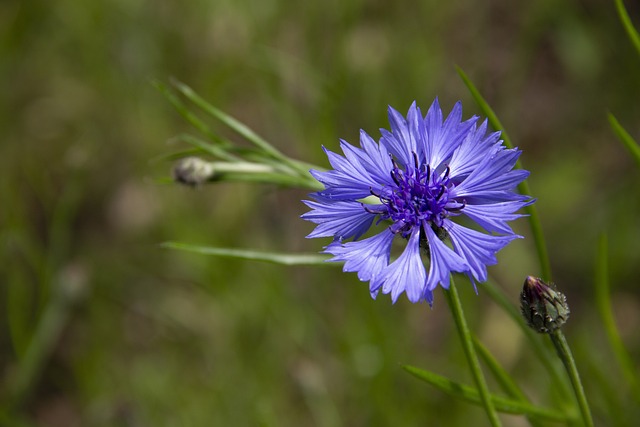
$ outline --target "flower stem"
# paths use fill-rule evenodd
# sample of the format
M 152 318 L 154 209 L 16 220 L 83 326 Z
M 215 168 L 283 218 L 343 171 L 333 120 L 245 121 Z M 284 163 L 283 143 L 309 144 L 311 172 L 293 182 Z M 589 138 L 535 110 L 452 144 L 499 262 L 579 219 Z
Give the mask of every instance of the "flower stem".
M 490 393 L 475 350 L 472 336 L 465 319 L 461 303 L 453 279 L 451 279 L 450 289 L 445 294 L 455 321 L 463 348 L 471 371 L 486 412 L 493 427 L 498 427 L 502 425 L 491 399 Z
M 593 422 L 588 402 L 587 401 L 576 364 L 568 344 L 564 335 L 560 329 L 557 329 L 549 334 L 558 354 L 562 361 L 568 374 L 576 396 L 583 421 L 586 427 L 593 427 Z

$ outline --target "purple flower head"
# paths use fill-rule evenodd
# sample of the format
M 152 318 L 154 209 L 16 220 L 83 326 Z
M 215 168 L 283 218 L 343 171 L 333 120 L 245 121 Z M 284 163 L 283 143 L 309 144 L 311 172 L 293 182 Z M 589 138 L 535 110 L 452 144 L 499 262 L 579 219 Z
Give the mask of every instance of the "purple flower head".
M 381 129 L 382 136 L 377 144 L 364 130 L 360 135 L 360 149 L 341 140 L 342 156 L 325 149 L 333 169 L 325 172 L 311 170 L 311 174 L 324 185 L 325 189 L 310 195 L 316 201 L 304 201 L 312 210 L 301 217 L 318 225 L 308 237 L 333 237 L 333 242 L 324 249 L 334 257 L 328 261 L 344 261 L 344 271 L 357 273 L 360 280 L 369 281 L 371 295 L 375 298 L 379 292 L 391 295 L 394 303 L 403 291 L 411 302 L 426 301 L 432 305 L 434 289 L 439 285 L 448 288 L 450 273 L 455 272 L 465 273 L 473 283 L 487 280 L 486 266 L 498 263 L 495 254 L 517 236 L 506 222 L 522 216 L 514 212 L 534 201 L 514 192 L 514 188 L 529 175 L 526 170 L 512 170 L 521 152 L 503 147 L 499 132 L 487 133 L 487 121 L 477 125 L 477 116 L 462 122 L 462 108 L 459 101 L 445 120 L 436 98 L 425 117 L 414 102 L 405 117 L 389 106 L 389 120 L 392 130 Z M 374 221 L 390 224 L 385 230 L 370 237 L 358 240 L 372 225 Z M 396 259 L 391 260 L 391 245 L 395 238 L 408 241 L 403 251 Z M 488 233 L 469 228 L 452 220 L 458 217 L 466 217 Z

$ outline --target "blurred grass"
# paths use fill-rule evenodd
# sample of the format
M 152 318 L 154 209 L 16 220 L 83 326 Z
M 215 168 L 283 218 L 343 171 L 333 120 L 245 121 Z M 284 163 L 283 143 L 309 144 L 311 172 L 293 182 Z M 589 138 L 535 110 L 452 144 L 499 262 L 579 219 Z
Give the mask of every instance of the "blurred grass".
M 640 61 L 619 22 L 613 2 L 544 0 L 523 5 L 510 2 L 365 2 L 360 0 L 292 3 L 283 1 L 150 2 L 146 1 L 36 2 L 4 1 L 0 6 L 0 127 L 3 133 L 0 148 L 0 277 L 4 314 L 0 321 L 0 359 L 4 378 L 13 378 L 62 273 L 77 272 L 83 291 L 25 400 L 8 415 L 7 425 L 69 426 L 278 425 L 469 425 L 483 413 L 426 387 L 401 371 L 404 364 L 419 366 L 470 384 L 442 294 L 437 296 L 435 308 L 370 299 L 365 285 L 336 269 L 291 268 L 211 258 L 158 249 L 158 242 L 173 240 L 205 245 L 291 252 L 320 250 L 320 243 L 302 239 L 313 227 L 298 220 L 305 192 L 227 183 L 195 190 L 159 184 L 171 165 L 152 158 L 187 145 L 164 145 L 172 136 L 192 130 L 149 82 L 177 77 L 219 108 L 242 120 L 286 154 L 326 166 L 320 145 L 335 149 L 340 137 L 355 143 L 360 127 L 375 135 L 378 127 L 386 127 L 386 105 L 405 110 L 414 99 L 426 106 L 436 95 L 447 108 L 462 98 L 468 115 L 478 112 L 453 66 L 460 65 L 480 89 L 523 154 L 550 251 L 555 281 L 568 296 L 572 309 L 567 335 L 581 342 L 604 340 L 593 300 L 593 255 L 600 232 L 608 233 L 614 314 L 637 367 L 640 346 L 638 285 L 640 234 L 637 167 L 608 127 L 606 112 L 610 111 L 636 141 L 640 134 Z M 487 296 L 459 285 L 470 323 L 534 402 L 546 403 L 555 397 L 543 372 L 523 346 L 519 331 L 504 335 Z M 531 238 L 505 249 L 492 273 L 515 300 L 524 276 L 537 273 Z M 638 27 L 640 8 L 626 2 L 631 21 Z M 602 400 L 595 374 L 586 391 Z M 613 355 L 604 351 L 588 355 L 601 365 Z M 3 403 L 10 392 L 7 379 L 0 390 Z M 506 425 L 522 425 L 517 417 L 504 417 Z M 582 355 L 604 347 L 584 345 Z M 524 220 L 515 226 L 526 235 Z

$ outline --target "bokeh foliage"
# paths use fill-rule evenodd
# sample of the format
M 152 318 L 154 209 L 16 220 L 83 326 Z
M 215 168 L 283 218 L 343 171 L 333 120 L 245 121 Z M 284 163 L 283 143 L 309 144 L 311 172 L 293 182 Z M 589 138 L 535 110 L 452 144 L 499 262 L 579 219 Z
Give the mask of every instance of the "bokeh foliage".
M 468 425 L 483 415 L 480 410 L 455 401 L 405 375 L 400 366 L 407 363 L 470 382 L 443 297 L 437 294 L 435 309 L 400 301 L 393 307 L 386 297 L 372 302 L 364 285 L 336 268 L 284 267 L 196 256 L 158 248 L 160 241 L 178 240 L 197 244 L 288 251 L 317 251 L 320 245 L 303 239 L 313 226 L 300 220 L 304 192 L 243 184 L 226 184 L 190 189 L 164 183 L 171 164 L 160 155 L 186 146 L 165 140 L 190 128 L 149 82 L 178 77 L 215 105 L 241 119 L 290 156 L 326 166 L 320 146 L 336 149 L 339 137 L 355 143 L 360 127 L 375 135 L 378 127 L 386 127 L 386 105 L 405 111 L 414 99 L 425 107 L 437 95 L 446 109 L 462 98 L 467 116 L 478 111 L 454 67 L 459 64 L 480 88 L 523 155 L 548 242 L 555 282 L 564 290 L 573 311 L 566 333 L 577 345 L 576 354 L 597 420 L 606 419 L 605 402 L 624 392 L 621 375 L 613 365 L 597 315 L 593 289 L 597 235 L 608 231 L 612 300 L 620 332 L 637 365 L 640 356 L 639 223 L 638 168 L 611 131 L 606 114 L 610 111 L 637 141 L 640 134 L 640 60 L 618 20 L 613 2 L 595 1 L 478 2 L 286 1 L 281 0 L 165 2 L 134 1 L 54 2 L 4 1 L 0 6 L 0 76 L 4 86 L 0 104 L 0 168 L 0 299 L 5 309 L 0 321 L 0 362 L 3 369 L 2 402 L 13 407 L 3 420 L 9 425 L 75 426 L 272 425 Z M 553 402 L 554 392 L 523 344 L 523 338 L 480 289 L 479 297 L 463 284 L 460 289 L 472 327 L 535 401 Z M 512 243 L 491 272 L 516 300 L 524 276 L 538 273 L 531 239 Z M 54 301 L 69 297 L 48 333 L 50 342 L 19 397 L 15 397 L 34 336 Z M 638 28 L 640 7 L 628 1 L 628 12 Z M 619 378 L 621 386 L 605 391 L 602 378 Z M 619 425 L 630 425 L 623 406 L 617 416 Z M 506 425 L 521 425 L 517 417 L 504 417 Z M 523 220 L 515 228 L 528 235 Z

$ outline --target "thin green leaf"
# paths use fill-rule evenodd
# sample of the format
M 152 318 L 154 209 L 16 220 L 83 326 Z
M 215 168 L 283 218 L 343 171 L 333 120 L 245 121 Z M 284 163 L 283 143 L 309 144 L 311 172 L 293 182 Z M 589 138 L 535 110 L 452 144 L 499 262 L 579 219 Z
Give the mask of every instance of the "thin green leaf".
M 195 156 L 199 155 L 203 153 L 201 149 L 197 148 L 191 148 L 167 153 L 160 154 L 151 158 L 148 162 L 151 164 L 170 161 L 174 161 L 186 157 Z
M 609 113 L 608 118 L 611 127 L 614 132 L 619 139 L 627 148 L 631 153 L 635 160 L 640 166 L 640 146 L 623 127 L 622 127 L 613 114 Z
M 33 391 L 59 338 L 67 323 L 74 305 L 83 297 L 83 287 L 69 279 L 63 276 L 56 282 L 57 286 L 53 289 L 51 297 L 47 302 L 24 356 L 20 361 L 18 367 L 9 380 L 9 395 L 6 403 L 9 408 L 19 407 L 29 396 Z
M 478 354 L 485 364 L 490 370 L 502 388 L 507 394 L 510 397 L 525 403 L 529 403 L 529 400 L 513 379 L 503 368 L 486 347 L 474 336 L 473 338 L 475 347 Z M 534 427 L 539 427 L 541 426 L 538 419 L 530 415 L 527 415 L 530 424 Z
M 6 290 L 6 305 L 5 312 L 7 316 L 6 325 L 13 349 L 19 359 L 23 358 L 33 331 L 33 302 L 35 299 L 35 292 L 28 274 L 24 269 L 19 268 L 15 268 L 7 274 Z
M 465 318 L 461 302 L 453 278 L 450 278 L 450 288 L 444 291 L 450 309 L 455 322 L 459 337 L 471 372 L 479 392 L 482 404 L 492 426 L 496 427 L 502 425 L 494 407 L 485 377 L 480 365 L 474 346 L 471 333 Z
M 534 204 L 525 207 L 535 243 L 541 272 L 541 277 L 547 281 L 551 281 L 551 268 L 546 244 L 539 217 Z M 499 120 L 497 116 L 475 86 L 461 68 L 456 67 L 458 73 L 481 110 L 487 117 L 492 127 L 497 130 L 501 130 L 501 137 L 508 148 L 513 148 L 513 145 L 506 131 Z M 521 194 L 531 196 L 531 192 L 526 180 L 517 186 Z M 522 168 L 519 160 L 516 164 L 516 168 Z
M 608 269 L 608 250 L 607 237 L 604 233 L 600 238 L 596 263 L 595 280 L 595 293 L 598 310 L 602 319 L 609 343 L 621 368 L 623 374 L 630 387 L 635 399 L 640 403 L 640 382 L 637 376 L 635 367 L 632 359 L 625 347 L 616 325 L 612 309 Z
M 559 365 L 555 363 L 555 353 L 545 343 L 542 339 L 542 336 L 533 331 L 528 325 L 518 309 L 508 300 L 504 294 L 495 284 L 491 279 L 481 284 L 482 290 L 486 291 L 490 298 L 507 313 L 523 332 L 530 346 L 529 347 L 538 358 L 546 369 L 550 376 L 555 388 L 560 390 L 566 398 L 572 396 L 572 393 Z
M 411 366 L 407 365 L 402 367 L 408 372 L 418 378 L 432 385 L 453 397 L 478 405 L 482 405 L 480 395 L 476 389 L 470 386 L 456 382 L 440 375 Z M 564 422 L 570 421 L 573 418 L 556 410 L 544 408 L 527 403 L 491 394 L 491 399 L 495 407 L 498 411 L 503 413 L 527 415 L 534 416 L 541 419 Z
M 240 158 L 229 153 L 227 149 L 223 149 L 216 145 L 209 142 L 193 136 L 188 134 L 181 134 L 173 138 L 173 140 L 183 141 L 211 155 L 224 160 L 231 161 L 240 161 Z
M 615 0 L 617 10 L 622 24 L 630 40 L 639 54 L 640 54 L 640 36 L 634 27 L 628 14 L 625 8 L 624 4 L 622 0 Z
M 249 182 L 265 184 L 271 184 L 286 187 L 317 191 L 323 188 L 319 183 L 314 183 L 308 180 L 277 173 L 236 173 L 232 174 L 221 174 L 209 182 Z
M 294 254 L 284 253 L 266 252 L 228 248 L 210 247 L 193 245 L 179 242 L 166 242 L 159 245 L 163 248 L 181 250 L 205 255 L 209 255 L 247 260 L 260 261 L 289 266 L 298 265 L 331 265 L 334 263 L 326 263 L 328 257 L 316 254 Z
M 171 80 L 172 85 L 188 99 L 207 113 L 214 117 L 262 150 L 273 157 L 282 161 L 300 173 L 307 173 L 307 169 L 302 169 L 298 162 L 294 161 L 283 154 L 255 132 L 243 123 L 220 110 L 210 104 L 198 95 L 190 87 L 183 83 L 176 80 Z
M 215 142 L 215 149 L 210 148 L 206 150 L 219 157 L 226 160 L 232 160 L 232 158 L 225 150 L 231 148 L 231 144 L 221 139 L 201 120 L 196 116 L 182 103 L 178 97 L 174 95 L 168 87 L 159 81 L 153 81 L 152 84 L 165 96 L 178 112 L 184 118 L 197 129 L 210 139 Z M 205 143 L 211 145 L 213 144 Z
M 474 336 L 473 339 L 474 345 L 478 354 L 492 373 L 502 388 L 509 396 L 522 401 L 529 401 L 522 391 L 507 372 L 502 367 L 485 346 Z

